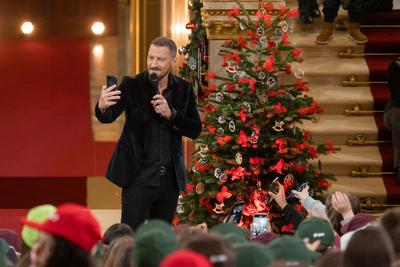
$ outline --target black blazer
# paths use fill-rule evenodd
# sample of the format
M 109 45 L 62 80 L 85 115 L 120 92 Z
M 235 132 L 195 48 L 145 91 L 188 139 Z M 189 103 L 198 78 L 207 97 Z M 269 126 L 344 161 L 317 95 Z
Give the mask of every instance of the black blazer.
M 112 182 L 121 187 L 126 187 L 135 180 L 135 174 L 142 160 L 146 145 L 146 132 L 147 126 L 146 121 L 150 113 L 153 109 L 150 100 L 154 94 L 154 90 L 149 83 L 147 77 L 147 72 L 143 72 L 133 77 L 125 76 L 118 88 L 121 92 L 121 99 L 114 105 L 109 108 L 102 114 L 98 107 L 98 102 L 95 109 L 95 114 L 99 121 L 103 123 L 111 123 L 125 110 L 126 121 L 122 133 L 111 158 L 106 173 L 106 177 Z M 171 139 L 171 152 L 177 180 L 181 192 L 185 189 L 186 179 L 182 141 L 182 135 L 194 139 L 200 135 L 202 127 L 199 114 L 196 105 L 195 96 L 191 85 L 184 80 L 172 74 L 173 101 L 170 104 L 170 108 L 175 110 L 174 115 L 171 121 L 171 126 L 174 130 Z

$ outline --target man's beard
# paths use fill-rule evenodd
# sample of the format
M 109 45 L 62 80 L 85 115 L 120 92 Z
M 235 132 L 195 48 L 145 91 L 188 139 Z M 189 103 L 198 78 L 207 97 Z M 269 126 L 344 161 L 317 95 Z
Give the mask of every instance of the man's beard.
M 159 76 L 157 75 L 158 81 L 162 80 L 162 79 L 170 73 L 171 73 L 172 69 L 172 66 L 170 66 L 167 71 Z M 155 72 L 149 72 L 152 70 L 149 71 L 148 70 L 149 74 L 153 73 L 157 74 Z M 159 70 L 158 68 L 157 70 Z

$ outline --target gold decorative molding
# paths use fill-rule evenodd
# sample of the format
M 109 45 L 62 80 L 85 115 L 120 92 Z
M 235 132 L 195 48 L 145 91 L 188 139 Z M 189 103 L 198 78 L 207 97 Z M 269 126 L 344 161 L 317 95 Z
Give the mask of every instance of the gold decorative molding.
M 390 141 L 371 140 L 367 140 L 367 137 L 362 134 L 360 134 L 353 137 L 354 138 L 349 138 L 346 143 L 349 146 L 361 146 L 372 145 L 376 145 L 384 143 L 390 143 Z
M 241 30 L 239 24 L 240 23 L 225 21 L 211 21 L 213 22 L 208 22 L 204 23 L 205 28 L 206 26 L 207 38 L 210 40 L 223 40 L 236 38 L 245 34 L 245 31 Z
M 350 176 L 355 177 L 368 177 L 375 176 L 390 175 L 395 173 L 393 172 L 370 172 L 370 167 L 367 165 L 361 165 L 360 167 L 359 165 L 358 171 L 353 170 L 353 171 L 350 172 Z
M 370 212 L 377 213 L 382 212 L 387 209 L 396 207 L 400 207 L 400 205 L 392 204 L 386 204 L 379 200 L 379 199 L 372 197 L 360 197 L 361 207 L 364 210 Z
M 204 9 L 203 7 L 202 11 L 205 15 L 210 16 L 226 16 L 228 11 L 230 11 L 230 9 Z M 247 9 L 247 11 L 248 15 L 255 16 L 258 9 Z M 270 15 L 276 15 L 278 14 L 278 10 L 274 10 L 273 12 L 266 12 Z M 245 15 L 245 12 L 241 11 L 239 15 Z
M 363 110 L 361 105 L 357 105 L 359 104 L 355 105 L 350 109 L 346 109 L 344 112 L 344 115 L 349 116 L 356 116 L 367 115 L 371 115 L 375 113 L 382 113 L 385 111 L 381 110 Z
M 359 87 L 368 86 L 371 84 L 387 84 L 387 82 L 385 81 L 359 81 L 356 75 L 352 74 L 348 79 L 349 80 L 344 80 L 341 82 L 341 86 L 346 87 Z
M 341 58 L 359 58 L 367 56 L 396 56 L 400 55 L 400 53 L 360 53 L 354 52 L 354 48 L 353 47 L 349 47 L 344 50 L 338 53 L 338 56 Z

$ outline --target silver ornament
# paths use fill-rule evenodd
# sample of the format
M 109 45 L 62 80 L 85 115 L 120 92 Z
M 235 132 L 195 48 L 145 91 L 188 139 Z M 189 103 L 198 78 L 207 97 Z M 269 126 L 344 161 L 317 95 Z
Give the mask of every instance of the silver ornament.
M 280 132 L 284 131 L 283 127 L 284 123 L 284 121 L 275 121 L 275 125 L 272 127 L 276 132 Z
M 192 71 L 196 70 L 197 66 L 197 64 L 196 60 L 192 57 L 190 57 L 188 61 L 188 65 L 189 67 Z
M 183 203 L 184 205 L 183 198 L 181 195 L 178 198 L 177 207 L 176 211 L 179 215 L 180 214 L 184 213 L 184 210 Z
M 245 30 L 247 27 L 246 23 L 242 20 L 239 25 L 239 26 L 241 30 Z
M 259 102 L 262 104 L 266 104 L 268 101 L 268 96 L 264 94 L 263 94 L 259 96 Z
M 218 135 L 220 136 L 224 134 L 224 129 L 221 127 L 220 126 L 217 130 L 217 135 Z
M 214 171 L 214 175 L 218 180 L 221 175 L 222 174 L 223 174 L 222 170 L 219 168 L 215 168 Z
M 258 41 L 260 42 L 260 44 L 265 45 L 267 44 L 267 37 L 266 36 L 262 36 L 261 39 L 260 37 Z
M 251 111 L 251 105 L 247 102 L 243 102 L 242 105 L 246 108 L 248 113 L 252 112 Z
M 258 73 L 258 77 L 260 80 L 264 80 L 266 77 L 266 76 L 265 72 L 262 71 Z
M 259 137 L 259 133 L 255 131 L 252 131 L 252 133 L 250 137 L 250 141 L 253 145 L 254 144 L 258 143 Z
M 242 156 L 238 151 L 235 155 L 235 162 L 239 165 L 241 165 L 243 161 L 243 157 Z
M 273 87 L 276 85 L 277 81 L 277 80 L 275 76 L 269 76 L 267 79 L 266 86 L 267 84 L 268 89 L 274 88 Z
M 277 27 L 276 29 L 275 27 L 274 34 L 274 39 L 281 39 L 283 36 L 283 32 L 281 28 Z
M 240 75 L 238 72 L 233 75 L 233 79 L 236 81 L 239 80 L 240 76 Z
M 229 124 L 229 129 L 231 132 L 235 132 L 236 128 L 234 121 L 230 121 Z
M 239 73 L 238 71 L 240 78 L 243 78 L 247 76 L 247 73 L 244 71 L 240 71 Z
M 264 33 L 264 28 L 261 26 L 257 28 L 256 33 L 259 35 L 263 35 Z
M 295 100 L 296 98 L 289 92 L 287 92 L 287 95 L 290 100 Z
M 223 117 L 222 115 L 218 117 L 218 121 L 220 124 L 224 124 L 226 121 L 224 117 L 224 115 Z
M 208 162 L 208 159 L 205 157 L 203 157 L 199 159 L 199 163 L 204 165 L 205 164 L 209 163 Z
M 217 92 L 219 93 L 216 93 L 216 97 L 215 97 L 218 102 L 220 102 L 224 100 L 224 96 L 221 92 Z
M 286 21 L 282 21 L 278 23 L 278 25 L 281 29 L 283 32 L 287 32 L 289 28 L 289 26 L 287 22 Z

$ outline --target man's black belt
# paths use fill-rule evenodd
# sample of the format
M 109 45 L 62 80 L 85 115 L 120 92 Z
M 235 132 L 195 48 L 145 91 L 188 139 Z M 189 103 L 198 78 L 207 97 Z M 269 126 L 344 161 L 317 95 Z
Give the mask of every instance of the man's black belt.
M 161 165 L 160 168 L 160 176 L 167 175 L 167 174 L 171 174 L 173 172 L 174 168 L 170 166 L 165 166 Z

